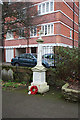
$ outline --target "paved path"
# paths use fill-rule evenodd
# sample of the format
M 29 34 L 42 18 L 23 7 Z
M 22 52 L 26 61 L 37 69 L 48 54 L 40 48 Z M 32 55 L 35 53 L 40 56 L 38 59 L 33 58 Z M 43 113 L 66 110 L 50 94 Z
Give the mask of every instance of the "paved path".
M 43 96 L 44 95 L 28 95 L 24 93 L 18 92 L 9 92 L 3 91 L 3 97 L 2 102 L 3 100 L 2 108 L 3 106 L 2 110 L 2 114 L 3 118 L 78 118 L 78 104 L 76 103 L 70 103 L 64 100 L 60 99 L 56 97 L 55 99 L 54 94 L 49 96 L 48 94 L 47 96 L 47 94 Z

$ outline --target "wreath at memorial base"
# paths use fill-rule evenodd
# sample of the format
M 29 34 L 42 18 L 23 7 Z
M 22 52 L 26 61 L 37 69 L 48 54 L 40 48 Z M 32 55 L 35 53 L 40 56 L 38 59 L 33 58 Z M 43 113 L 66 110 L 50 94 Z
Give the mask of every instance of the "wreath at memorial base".
M 37 86 L 33 86 L 30 88 L 31 94 L 35 94 L 39 91 L 38 90 Z

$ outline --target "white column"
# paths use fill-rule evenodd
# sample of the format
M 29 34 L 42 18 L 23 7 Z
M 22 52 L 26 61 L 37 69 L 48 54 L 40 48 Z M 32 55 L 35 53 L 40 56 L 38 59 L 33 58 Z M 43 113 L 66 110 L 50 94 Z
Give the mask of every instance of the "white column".
M 34 85 L 37 86 L 38 90 L 39 93 L 43 93 L 48 91 L 49 89 L 49 85 L 47 85 L 46 78 L 46 69 L 42 64 L 42 47 L 43 39 L 41 37 L 42 32 L 40 30 L 39 35 L 39 39 L 37 39 L 38 44 L 38 48 L 37 59 L 37 64 L 33 69 L 32 67 L 33 75 L 33 83 L 32 81 L 31 86 L 29 86 L 29 90 L 31 87 L 32 86 Z
M 42 66 L 42 44 L 40 43 L 38 43 L 38 48 L 37 61 L 37 66 Z

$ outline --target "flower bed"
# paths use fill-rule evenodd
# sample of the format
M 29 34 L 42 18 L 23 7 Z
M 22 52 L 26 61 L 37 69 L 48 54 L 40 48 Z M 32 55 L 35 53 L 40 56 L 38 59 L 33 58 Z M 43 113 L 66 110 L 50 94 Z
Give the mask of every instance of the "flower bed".
M 68 84 L 70 83 L 66 83 L 66 84 L 62 86 L 62 92 L 65 99 L 72 101 L 78 101 L 79 103 L 80 99 L 80 89 L 76 89 L 76 87 L 72 87 L 72 86 Z M 74 86 L 74 85 L 73 84 L 73 86 Z M 78 88 L 78 87 L 77 86 L 77 88 Z
M 25 82 L 19 83 L 9 81 L 7 82 L 3 82 L 2 80 L 2 89 L 7 90 L 9 90 L 17 88 L 22 86 L 26 86 Z

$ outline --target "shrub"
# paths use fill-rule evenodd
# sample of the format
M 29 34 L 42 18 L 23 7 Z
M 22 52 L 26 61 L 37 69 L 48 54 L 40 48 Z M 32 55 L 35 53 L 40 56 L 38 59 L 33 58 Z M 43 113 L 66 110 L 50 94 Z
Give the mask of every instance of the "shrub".
M 51 86 L 58 87 L 56 88 L 61 88 L 62 86 L 63 84 L 64 86 L 65 81 L 61 79 L 58 75 L 59 74 L 59 70 L 58 72 L 55 68 L 50 68 L 49 70 L 48 68 L 47 75 L 47 83 Z
M 69 47 L 63 48 L 65 47 L 59 47 L 56 51 L 56 52 L 59 57 L 57 57 L 57 60 L 58 62 L 56 66 L 57 76 L 58 77 L 62 80 L 69 80 L 69 78 L 71 78 L 77 80 L 79 78 L 80 70 L 79 72 L 80 60 L 80 54 L 79 56 L 80 50 L 78 48 L 74 48 L 70 49 Z M 60 58 L 62 59 L 59 59 Z
M 71 78 L 72 79 L 75 81 L 79 80 L 77 81 L 79 81 L 80 75 L 80 69 L 79 71 L 80 64 L 80 50 L 77 48 L 72 49 L 68 47 L 64 48 L 65 47 L 57 47 L 56 50 L 56 57 L 57 55 L 56 60 L 57 60 L 56 67 L 57 68 L 52 68 L 47 71 L 47 80 L 48 84 L 53 85 L 55 85 L 57 87 L 62 87 L 62 86 L 66 81 L 69 82 Z

